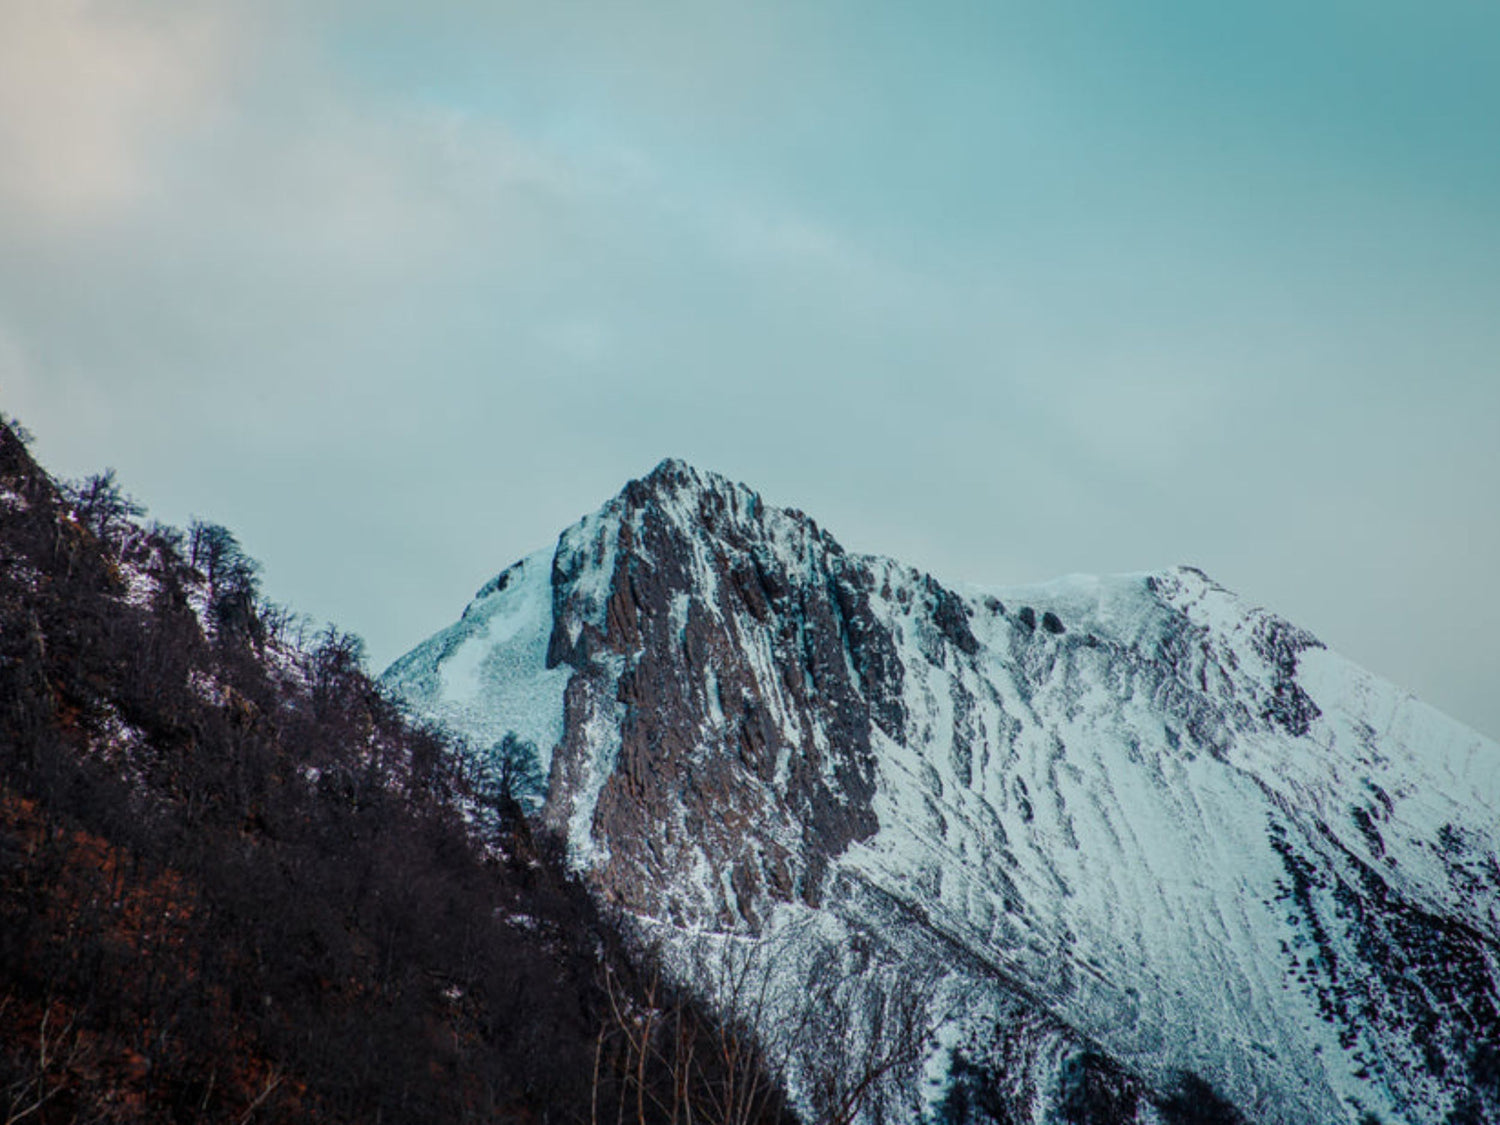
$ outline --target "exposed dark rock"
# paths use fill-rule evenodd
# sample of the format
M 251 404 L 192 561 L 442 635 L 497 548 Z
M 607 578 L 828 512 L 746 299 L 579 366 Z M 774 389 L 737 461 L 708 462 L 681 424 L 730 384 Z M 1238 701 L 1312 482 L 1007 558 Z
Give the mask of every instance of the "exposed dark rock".
M 1185 1072 L 1179 1076 L 1178 1089 L 1159 1106 L 1167 1125 L 1249 1125 L 1243 1115 L 1214 1089 L 1212 1085 L 1196 1074 Z
M 1364 835 L 1376 857 L 1384 856 L 1385 850 L 1384 841 L 1369 812 L 1362 808 L 1356 807 L 1351 810 L 1351 815 L 1360 831 Z
M 924 582 L 933 601 L 933 618 L 943 636 L 968 656 L 978 652 L 979 645 L 969 626 L 970 611 L 966 603 L 958 595 L 942 586 L 928 575 Z
M 512 568 L 502 572 L 475 593 L 476 599 L 483 598 L 506 589 L 514 572 Z
M 859 678 L 859 686 L 877 725 L 890 737 L 898 740 L 904 737 L 906 716 L 903 698 L 904 670 L 888 629 L 881 625 L 871 610 L 870 595 L 874 585 L 874 576 L 867 561 L 859 561 L 843 556 L 832 560 L 833 592 L 841 617 L 849 653 Z
M 1087 1050 L 1063 1062 L 1056 1119 L 1069 1125 L 1133 1125 L 1137 1120 L 1142 1100 L 1142 1087 L 1138 1081 L 1126 1075 L 1115 1062 L 1094 1050 Z
M 828 860 L 875 830 L 871 726 L 899 738 L 903 726 L 902 667 L 889 634 L 869 610 L 873 576 L 806 518 L 791 514 L 803 555 L 788 561 L 756 516 L 758 503 L 739 490 L 721 493 L 680 464 L 669 462 L 625 489 L 603 628 L 586 618 L 586 606 L 569 592 L 575 577 L 566 561 L 555 565 L 552 656 L 576 668 L 567 693 L 567 735 L 554 756 L 555 790 L 567 793 L 592 752 L 589 720 L 618 706 L 619 756 L 594 809 L 592 835 L 608 844 L 609 860 L 591 875 L 607 898 L 650 916 L 708 916 L 727 928 L 759 927 L 758 903 L 795 897 L 817 904 Z M 703 861 L 730 874 L 732 896 L 694 884 L 691 874 Z M 759 651 L 770 652 L 769 668 L 754 661 Z M 606 670 L 614 658 L 625 662 L 616 676 Z
M 961 1053 L 955 1053 L 950 1070 L 948 1087 L 936 1118 L 937 1125 L 1015 1125 L 1015 1120 L 1000 1090 L 1000 1081 L 990 1068 L 972 1062 Z
M 1296 675 L 1299 654 L 1307 649 L 1325 647 L 1314 636 L 1276 617 L 1267 614 L 1261 620 L 1254 634 L 1254 644 L 1257 651 L 1273 667 L 1272 697 L 1262 714 L 1273 721 L 1294 736 L 1306 735 L 1313 720 L 1321 716 L 1321 711 L 1297 681 Z

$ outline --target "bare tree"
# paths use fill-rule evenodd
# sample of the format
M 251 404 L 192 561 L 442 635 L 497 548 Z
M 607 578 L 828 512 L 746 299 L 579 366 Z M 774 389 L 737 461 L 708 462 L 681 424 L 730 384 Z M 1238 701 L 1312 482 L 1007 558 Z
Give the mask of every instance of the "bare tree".
M 209 586 L 209 608 L 216 624 L 233 634 L 259 635 L 260 623 L 258 615 L 260 564 L 246 553 L 233 533 L 221 525 L 195 519 L 189 525 L 187 540 L 190 566 L 202 573 Z
M 306 672 L 316 698 L 334 697 L 357 685 L 364 677 L 366 650 L 364 640 L 355 633 L 342 631 L 329 624 L 318 634 L 307 660 Z
M 103 472 L 91 475 L 78 482 L 71 482 L 63 485 L 63 491 L 79 521 L 105 543 L 114 544 L 122 531 L 132 519 L 145 513 L 145 508 L 125 492 L 118 482 L 114 468 L 106 468 Z
M 609 969 L 603 978 L 610 1006 L 597 1042 L 594 1099 L 594 1125 L 599 1125 L 600 1104 L 613 1094 L 616 1122 L 637 1125 L 660 1121 L 675 1125 L 751 1125 L 781 1121 L 786 1115 L 780 1077 L 773 1069 L 749 1017 L 757 1012 L 766 997 L 748 959 L 727 955 L 717 963 L 707 989 L 716 1001 L 728 1003 L 711 1018 L 683 990 L 666 987 L 656 958 L 640 992 L 643 1001 L 631 1006 Z M 611 1076 L 601 1068 L 607 1047 L 616 1061 L 613 1074 L 618 1078 L 612 1090 L 605 1085 Z
M 32 432 L 18 419 L 4 411 L 0 411 L 0 425 L 8 429 L 23 446 L 30 446 L 35 440 Z
M 825 947 L 806 960 L 807 936 L 799 931 L 759 942 L 743 943 L 720 937 L 699 950 L 687 975 L 704 1007 L 662 987 L 660 960 L 654 957 L 644 1007 L 627 1007 L 612 980 L 606 979 L 611 1006 L 597 1046 L 602 1060 L 606 1046 L 619 1052 L 624 1085 L 636 1100 L 618 1120 L 643 1125 L 647 1120 L 722 1125 L 748 1125 L 785 1118 L 788 1087 L 794 1088 L 802 1110 L 820 1125 L 846 1125 L 883 1118 L 894 1092 L 911 1089 L 929 1041 L 925 1015 L 931 998 L 928 983 L 907 973 L 873 985 L 844 971 L 839 948 Z M 602 1088 L 596 1066 L 596 1116 Z
M 810 1015 L 797 1047 L 797 1069 L 815 1119 L 822 1125 L 852 1125 L 871 1116 L 881 1120 L 892 1092 L 912 1088 L 918 1067 L 926 1051 L 929 1036 L 925 1017 L 930 998 L 927 986 L 918 978 L 904 974 L 873 983 L 856 982 L 841 974 L 830 951 L 814 959 L 808 982 L 807 1010 Z
M 40 1022 L 35 1053 L 19 1075 L 0 1092 L 4 1100 L 4 1125 L 17 1125 L 41 1111 L 51 1100 L 66 1089 L 69 1072 L 81 1058 L 83 1043 L 71 1019 L 60 1021 L 53 1018 L 55 1005 L 49 1001 L 45 1007 Z M 0 1006 L 0 1016 L 11 1002 L 8 997 Z

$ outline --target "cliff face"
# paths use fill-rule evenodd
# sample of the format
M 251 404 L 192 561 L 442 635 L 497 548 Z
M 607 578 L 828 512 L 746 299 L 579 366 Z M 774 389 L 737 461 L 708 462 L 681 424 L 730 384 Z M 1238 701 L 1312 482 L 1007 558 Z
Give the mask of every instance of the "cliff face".
M 744 490 L 702 488 L 687 468 L 670 466 L 621 494 L 615 520 L 566 535 L 553 562 L 553 617 L 549 661 L 571 667 L 563 739 L 555 753 L 544 821 L 576 837 L 601 888 L 630 910 L 676 923 L 759 930 L 769 904 L 795 901 L 818 906 L 831 860 L 876 832 L 873 732 L 881 721 L 899 731 L 902 669 L 887 631 L 871 615 L 868 592 L 874 575 L 807 520 L 764 513 L 755 497 Z M 607 552 L 615 563 L 603 586 L 590 583 L 591 570 Z M 611 750 L 612 767 L 599 770 L 604 746 Z
M 744 487 L 669 461 L 484 589 L 459 622 L 395 664 L 386 682 L 500 768 L 538 780 L 532 801 L 600 898 L 618 906 L 706 992 L 729 950 L 754 967 L 761 990 L 754 1017 L 765 1029 L 822 1026 L 846 1045 L 875 1043 L 895 1010 L 916 1011 L 929 1035 L 917 1063 L 884 1079 L 880 1111 L 897 1119 L 1025 1121 L 1482 1121 L 1500 1117 L 1500 748 L 1340 659 L 1303 631 L 1241 601 L 1192 569 L 1108 579 L 1075 578 L 1024 590 L 953 589 L 888 559 L 850 555 L 802 513 L 769 507 Z M 815 1100 L 789 1055 L 786 1077 L 805 1106 Z

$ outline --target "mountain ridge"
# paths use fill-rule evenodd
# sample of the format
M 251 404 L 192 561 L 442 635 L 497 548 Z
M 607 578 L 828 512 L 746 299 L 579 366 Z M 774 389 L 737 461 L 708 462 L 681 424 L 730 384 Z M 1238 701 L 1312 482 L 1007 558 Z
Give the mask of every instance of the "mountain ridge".
M 737 1090 L 736 1121 L 773 1125 L 793 1122 L 754 1049 L 722 1050 L 733 1034 L 625 946 L 504 793 L 475 781 L 470 765 L 430 731 L 407 724 L 364 671 L 359 639 L 331 627 L 312 634 L 258 592 L 258 567 L 226 527 L 196 520 L 185 532 L 151 521 L 108 470 L 77 483 L 55 481 L 31 458 L 21 427 L 0 413 L 0 1121 L 60 1125 L 82 1122 L 396 1122 L 632 1120 L 642 1125 L 716 1113 L 727 1085 Z
M 1112 1093 L 1120 1122 L 1160 1119 L 1187 1083 L 1200 1082 L 1253 1121 L 1458 1121 L 1500 1111 L 1496 1009 L 1500 748 L 1335 655 L 1304 630 L 1240 600 L 1194 568 L 1012 588 L 952 587 L 881 556 L 850 554 L 803 512 L 766 505 L 753 490 L 670 457 L 539 552 L 484 586 L 463 619 L 512 622 L 509 634 L 446 632 L 392 665 L 385 680 L 417 712 L 468 739 L 481 761 L 506 734 L 534 747 L 537 818 L 566 840 L 571 860 L 601 900 L 625 912 L 693 978 L 706 943 L 769 949 L 803 975 L 763 964 L 780 1018 L 819 993 L 808 967 L 832 958 L 848 970 L 841 1000 L 877 1020 L 902 973 L 923 977 L 930 1046 L 919 1068 L 884 1093 L 886 1112 L 908 1120 L 936 1117 L 959 1093 L 1015 1120 L 1062 1120 L 1073 1078 Z M 995 1030 L 1039 1021 L 1019 1038 Z

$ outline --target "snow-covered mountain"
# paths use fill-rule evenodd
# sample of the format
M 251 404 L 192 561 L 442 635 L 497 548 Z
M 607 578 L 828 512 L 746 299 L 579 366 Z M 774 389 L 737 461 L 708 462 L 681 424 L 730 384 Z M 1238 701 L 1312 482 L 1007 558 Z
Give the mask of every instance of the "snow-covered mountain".
M 803 513 L 766 506 L 752 490 L 670 460 L 483 588 L 458 621 L 392 665 L 384 681 L 411 705 L 504 769 L 602 901 L 617 906 L 683 975 L 712 993 L 732 963 L 757 980 L 755 1013 L 769 1040 L 788 1027 L 821 1029 L 827 1049 L 873 1059 L 897 1012 L 915 1012 L 929 1035 L 912 1066 L 891 1066 L 862 1112 L 869 1119 L 1021 1122 L 1231 1120 L 1284 1123 L 1500 1122 L 1500 747 L 1332 653 L 1309 634 L 1239 599 L 1194 569 L 1009 588 L 950 587 L 887 558 L 850 555 Z M 786 1055 L 787 1081 L 804 1108 L 821 1097 L 799 1056 Z

